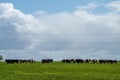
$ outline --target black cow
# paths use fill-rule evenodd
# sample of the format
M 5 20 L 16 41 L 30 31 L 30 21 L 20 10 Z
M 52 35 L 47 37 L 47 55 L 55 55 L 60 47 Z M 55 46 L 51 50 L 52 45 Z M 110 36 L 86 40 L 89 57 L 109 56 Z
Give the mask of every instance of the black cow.
M 25 60 L 21 59 L 6 59 L 5 62 L 8 63 L 35 63 L 36 61 L 32 59 L 23 59 Z
M 103 59 L 99 59 L 99 63 L 102 64 L 113 64 L 113 63 L 117 64 L 117 60 L 111 60 Z
M 84 63 L 84 60 L 82 59 L 76 59 L 76 63 Z
M 75 63 L 76 62 L 75 59 L 64 59 L 63 58 L 62 63 Z
M 98 60 L 97 59 L 93 59 L 92 62 L 93 64 L 98 63 Z
M 53 59 L 42 59 L 42 63 L 53 63 Z

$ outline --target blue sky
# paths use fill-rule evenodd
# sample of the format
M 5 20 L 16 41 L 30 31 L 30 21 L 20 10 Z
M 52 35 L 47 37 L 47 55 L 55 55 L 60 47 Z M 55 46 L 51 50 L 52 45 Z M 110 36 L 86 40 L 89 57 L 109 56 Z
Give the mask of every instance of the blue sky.
M 118 0 L 34 0 L 36 1 L 32 0 L 28 1 L 29 0 L 0 0 L 0 2 L 9 2 L 14 4 L 15 8 L 20 10 L 25 13 L 32 13 L 38 11 L 42 11 L 40 10 L 45 11 L 50 13 L 63 12 L 69 11 L 70 12 L 74 10 L 76 6 L 80 6 L 87 5 L 89 3 L 104 4 L 105 4 L 111 1 L 120 1 Z M 97 9 L 101 9 L 99 10 L 101 11 L 97 10 L 98 12 L 102 11 L 101 8 L 103 6 L 99 6 L 101 7 Z
M 0 0 L 0 50 L 0 54 L 4 56 L 5 59 L 9 58 L 15 58 L 13 59 L 20 58 L 32 58 L 38 60 L 40 60 L 44 58 L 52 58 L 56 60 L 59 60 L 65 58 L 80 58 L 84 59 L 88 58 L 93 59 L 119 59 L 120 53 L 120 40 L 120 6 L 120 0 L 29 0 L 31 1 L 25 0 Z

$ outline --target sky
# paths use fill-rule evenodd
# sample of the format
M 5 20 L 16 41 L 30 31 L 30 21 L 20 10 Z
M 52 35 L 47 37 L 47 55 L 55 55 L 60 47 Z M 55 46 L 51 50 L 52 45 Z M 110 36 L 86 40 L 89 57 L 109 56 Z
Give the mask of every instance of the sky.
M 29 0 L 31 1 L 23 0 L 0 0 L 0 55 L 2 55 L 4 59 L 32 59 L 39 60 L 44 59 L 51 58 L 55 60 L 59 60 L 68 58 L 69 59 L 74 59 L 78 58 L 85 59 L 115 59 L 120 60 L 120 0 L 35 0 Z

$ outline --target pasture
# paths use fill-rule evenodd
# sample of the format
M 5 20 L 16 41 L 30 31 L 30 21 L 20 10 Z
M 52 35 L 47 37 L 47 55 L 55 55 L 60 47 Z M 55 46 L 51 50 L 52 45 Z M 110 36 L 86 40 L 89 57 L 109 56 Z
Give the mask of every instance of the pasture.
M 15 64 L 7 64 L 3 62 L 0 62 L 0 80 L 120 80 L 120 63 L 116 64 L 97 64 L 83 63 L 79 64 L 75 63 L 76 64 L 70 63 L 70 64 L 58 62 L 56 62 L 48 64 L 43 64 L 39 62 L 33 64 L 29 63 Z

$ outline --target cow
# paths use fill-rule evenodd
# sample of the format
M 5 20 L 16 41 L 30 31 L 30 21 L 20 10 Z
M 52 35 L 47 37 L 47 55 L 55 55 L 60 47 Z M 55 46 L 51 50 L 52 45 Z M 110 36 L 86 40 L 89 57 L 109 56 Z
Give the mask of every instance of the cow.
M 5 62 L 8 63 L 19 63 L 19 60 L 15 59 L 6 59 Z
M 76 59 L 76 63 L 83 63 L 85 61 L 82 59 Z
M 97 59 L 93 59 L 92 62 L 93 64 L 98 63 L 98 60 Z
M 92 63 L 92 60 L 90 59 L 85 59 L 85 63 Z
M 62 59 L 62 61 L 60 62 L 65 63 L 75 63 L 76 62 L 75 59 Z
M 99 59 L 99 63 L 102 64 L 113 64 L 113 63 L 117 64 L 117 60 L 111 60 L 103 59 Z
M 35 63 L 36 61 L 32 59 L 6 59 L 5 62 L 8 63 L 13 63 L 11 64 L 16 63 Z
M 53 63 L 53 59 L 42 59 L 42 63 Z

